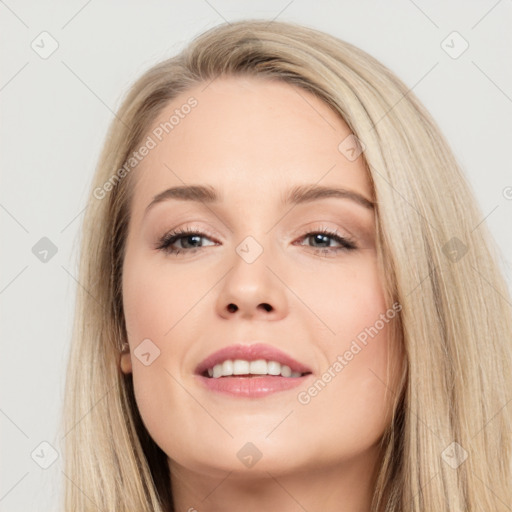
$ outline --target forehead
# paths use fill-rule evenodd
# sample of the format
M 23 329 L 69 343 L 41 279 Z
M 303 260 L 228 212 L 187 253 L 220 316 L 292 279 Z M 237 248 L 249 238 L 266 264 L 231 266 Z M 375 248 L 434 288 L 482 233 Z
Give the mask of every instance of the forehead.
M 316 183 L 326 186 L 345 186 L 368 197 L 372 195 L 368 175 L 361 157 L 351 162 L 337 146 L 352 132 L 342 118 L 320 99 L 308 91 L 284 82 L 255 77 L 221 77 L 210 83 L 201 83 L 181 94 L 164 107 L 143 140 L 151 139 L 153 147 L 137 166 L 135 174 L 135 209 L 144 208 L 156 194 L 169 187 L 187 184 L 209 184 L 221 191 L 223 196 L 237 198 L 242 202 L 256 198 L 270 200 L 274 192 L 276 201 L 281 199 L 281 192 L 297 184 Z

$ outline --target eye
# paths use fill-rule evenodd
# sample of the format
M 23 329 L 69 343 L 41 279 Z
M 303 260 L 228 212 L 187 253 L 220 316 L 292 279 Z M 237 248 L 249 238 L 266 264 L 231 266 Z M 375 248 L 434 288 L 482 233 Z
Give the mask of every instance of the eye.
M 184 229 L 178 229 L 165 234 L 159 241 L 156 247 L 157 250 L 161 250 L 169 254 L 177 255 L 182 252 L 194 252 L 204 246 L 198 245 L 202 239 L 211 237 L 209 234 L 194 230 L 189 228 Z M 334 230 L 332 231 L 326 228 L 309 232 L 302 236 L 299 240 L 309 240 L 316 244 L 330 244 L 331 240 L 339 244 L 338 248 L 323 245 L 311 247 L 324 254 L 335 254 L 341 251 L 349 251 L 357 249 L 355 242 L 351 239 L 343 236 Z M 173 247 L 176 242 L 180 243 L 182 247 Z
M 200 249 L 202 247 L 197 245 L 202 238 L 207 238 L 207 234 L 193 230 L 188 228 L 184 229 L 181 228 L 164 235 L 160 240 L 156 248 L 165 252 L 176 255 L 183 251 L 184 252 L 195 252 L 196 249 Z M 176 248 L 172 246 L 178 241 L 181 242 L 182 248 Z
M 334 230 L 330 230 L 326 228 L 319 229 L 321 230 L 309 232 L 302 236 L 299 240 L 303 240 L 307 239 L 316 244 L 329 244 L 332 240 L 339 244 L 339 247 L 321 246 L 312 247 L 319 250 L 317 252 L 328 254 L 337 253 L 341 251 L 349 251 L 357 249 L 355 242 L 351 239 L 340 234 Z

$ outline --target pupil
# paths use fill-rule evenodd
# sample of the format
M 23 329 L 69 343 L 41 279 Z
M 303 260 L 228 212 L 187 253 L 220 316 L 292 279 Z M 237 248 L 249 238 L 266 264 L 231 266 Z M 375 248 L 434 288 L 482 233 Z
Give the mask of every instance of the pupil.
M 189 240 L 196 239 L 197 242 L 199 238 L 200 240 L 200 236 L 196 235 L 190 235 L 183 240 L 186 240 L 187 244 L 191 241 Z M 193 246 L 193 243 L 192 244 Z
M 315 241 L 316 242 L 323 243 L 327 243 L 328 241 L 324 240 L 328 237 L 326 235 L 320 234 L 316 234 L 318 235 L 314 235 Z

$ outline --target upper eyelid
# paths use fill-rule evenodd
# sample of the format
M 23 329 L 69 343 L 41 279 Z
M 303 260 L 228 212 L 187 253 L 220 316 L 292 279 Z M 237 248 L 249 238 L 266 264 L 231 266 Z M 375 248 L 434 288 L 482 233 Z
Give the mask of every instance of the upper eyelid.
M 164 232 L 160 237 L 173 236 L 192 234 L 201 234 L 199 235 L 220 239 L 225 238 L 221 235 L 218 235 L 213 233 L 208 229 L 201 227 L 199 228 L 186 226 L 171 229 Z M 343 232 L 346 232 L 347 236 L 352 238 L 356 238 L 351 231 L 345 228 L 335 227 L 331 227 L 324 225 L 319 225 L 314 227 L 309 227 L 302 230 L 295 230 L 293 236 L 303 236 L 307 234 L 320 232 L 326 230 L 335 234 L 336 232 L 343 237 Z

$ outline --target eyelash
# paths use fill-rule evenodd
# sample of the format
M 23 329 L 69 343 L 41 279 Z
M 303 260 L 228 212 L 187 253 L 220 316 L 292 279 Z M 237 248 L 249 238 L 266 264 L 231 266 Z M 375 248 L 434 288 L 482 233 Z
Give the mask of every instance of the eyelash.
M 167 233 L 160 239 L 156 249 L 164 252 L 170 254 L 178 255 L 182 252 L 194 252 L 202 247 L 187 249 L 172 249 L 170 246 L 178 240 L 194 235 L 208 238 L 212 238 L 208 233 L 200 232 L 190 228 L 181 228 L 174 231 Z M 355 242 L 351 239 L 340 235 L 337 231 L 324 228 L 304 234 L 299 240 L 305 239 L 311 236 L 321 234 L 329 237 L 341 244 L 341 247 L 329 248 L 313 248 L 323 253 L 338 253 L 342 251 L 351 251 L 357 249 Z

